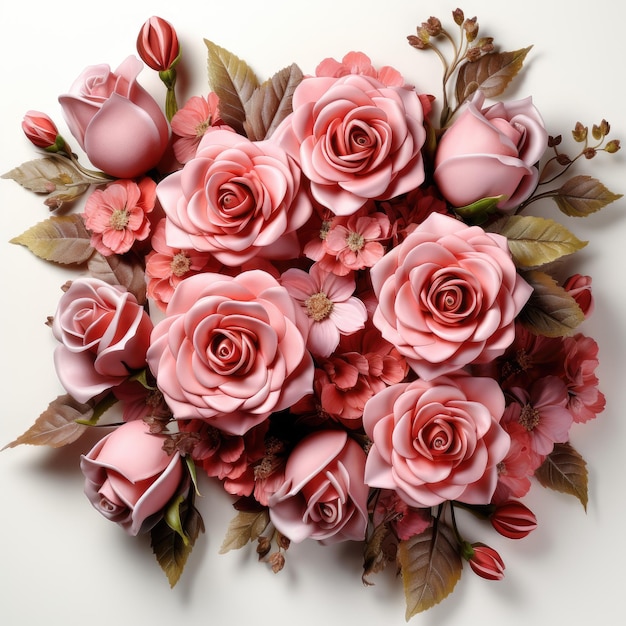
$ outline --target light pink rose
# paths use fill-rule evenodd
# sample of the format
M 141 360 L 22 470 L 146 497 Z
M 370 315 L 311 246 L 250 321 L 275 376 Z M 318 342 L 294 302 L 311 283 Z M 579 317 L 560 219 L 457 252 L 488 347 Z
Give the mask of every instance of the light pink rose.
M 232 277 L 208 272 L 189 277 L 179 284 L 167 307 L 165 318 L 155 326 L 147 357 L 148 363 L 169 406 L 177 419 L 200 418 L 229 434 L 241 435 L 262 422 L 273 412 L 285 409 L 312 391 L 313 363 L 302 336 L 296 325 L 295 305 L 288 292 L 268 273 L 256 269 Z
M 311 193 L 319 203 L 337 215 L 351 215 L 370 199 L 385 200 L 414 189 L 424 181 L 424 172 L 421 149 L 425 139 L 422 104 L 415 90 L 407 87 L 387 86 L 372 76 L 349 74 L 341 77 L 312 77 L 304 79 L 296 89 L 293 98 L 293 112 L 282 123 L 270 138 L 285 148 L 299 163 L 303 172 L 311 182 Z
M 485 232 L 478 226 L 471 227 L 456 219 L 434 212 L 398 245 L 384 256 L 371 270 L 372 284 L 379 303 L 372 319 L 385 339 L 394 345 L 420 377 L 427 379 L 459 369 L 471 363 L 489 362 L 503 353 L 515 337 L 514 320 L 533 290 L 518 274 L 508 249 L 506 238 Z
M 148 425 L 140 420 L 124 423 L 99 441 L 88 454 L 82 456 L 80 465 L 85 478 L 85 493 L 95 508 L 106 518 L 119 524 L 131 535 L 147 532 L 161 519 L 164 507 L 183 485 L 184 472 L 180 454 L 176 452 L 170 456 L 163 450 L 163 437 L 150 433 Z
M 136 80 L 143 65 L 135 56 L 129 56 L 113 73 L 108 65 L 102 64 L 87 67 L 71 86 L 69 92 L 58 97 L 68 126 L 94 166 L 115 177 L 122 178 L 134 178 L 146 173 L 158 164 L 165 151 L 169 137 L 169 128 L 165 117 L 158 104 Z
M 60 343 L 55 350 L 54 361 L 58 377 L 69 394 L 79 402 L 86 402 L 100 393 L 124 382 L 135 371 L 146 367 L 145 358 L 153 325 L 149 316 L 133 295 L 120 286 L 113 286 L 95 278 L 86 277 L 75 279 L 60 299 L 52 324 L 53 335 Z
M 285 481 L 269 499 L 270 519 L 280 532 L 294 542 L 301 542 L 308 537 L 328 544 L 348 540 L 362 541 L 365 537 L 368 519 L 367 504 L 369 489 L 364 483 L 365 451 L 343 431 L 327 430 L 310 434 L 297 444 L 288 457 L 285 469 Z
M 431 507 L 448 500 L 457 500 L 470 504 L 489 504 L 496 487 L 498 476 L 497 465 L 507 454 L 510 443 L 509 436 L 499 423 L 505 409 L 505 399 L 499 384 L 491 378 L 473 377 L 460 372 L 428 381 L 419 379 L 409 383 L 400 383 L 383 389 L 366 404 L 363 417 L 363 423 L 366 433 L 373 443 L 368 454 L 365 472 L 365 482 L 372 487 L 395 490 L 408 505 L 416 507 Z
M 307 221 L 311 214 L 312 207 L 307 195 L 300 189 L 300 169 L 281 147 L 268 141 L 252 142 L 230 130 L 211 129 L 203 136 L 194 158 L 187 162 L 182 170 L 175 172 L 159 183 L 156 191 L 167 216 L 166 237 L 169 246 L 211 252 L 220 262 L 230 266 L 239 266 L 258 255 L 276 259 L 293 258 L 299 254 L 299 245 L 295 231 Z
M 537 163 L 547 148 L 548 135 L 542 119 L 531 98 L 503 103 L 499 102 L 483 109 L 484 95 L 478 91 L 476 95 L 466 106 L 458 118 L 443 135 L 438 145 L 435 161 L 434 179 L 443 196 L 454 206 L 464 206 L 486 197 L 506 196 L 498 204 L 498 208 L 505 211 L 516 207 L 531 195 L 538 182 Z

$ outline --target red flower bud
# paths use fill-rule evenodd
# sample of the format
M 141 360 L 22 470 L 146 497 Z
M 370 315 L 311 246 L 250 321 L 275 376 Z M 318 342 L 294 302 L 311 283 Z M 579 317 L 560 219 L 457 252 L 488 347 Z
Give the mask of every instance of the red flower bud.
M 502 535 L 508 538 L 515 539 L 519 539 L 525 537 L 537 527 L 537 521 L 535 516 L 531 510 L 520 502 L 514 500 L 510 500 L 499 505 L 491 516 L 490 520 L 494 528 Z
M 40 112 L 31 110 L 26 113 L 22 123 L 22 129 L 29 140 L 36 146 L 44 149 L 54 147 L 57 141 L 58 131 L 56 126 L 49 116 Z
M 161 72 L 171 69 L 178 59 L 180 52 L 180 46 L 176 32 L 171 24 L 162 18 L 153 16 L 144 23 L 139 33 L 137 40 L 137 51 L 144 63 L 154 70 Z
M 594 302 L 591 287 L 592 280 L 590 276 L 584 276 L 580 274 L 574 274 L 565 281 L 563 288 L 572 296 L 579 306 L 584 314 L 585 318 L 589 317 L 593 311 L 594 307 Z
M 504 572 L 505 566 L 503 561 L 498 552 L 482 543 L 477 543 L 470 545 L 473 551 L 472 554 L 468 559 L 471 569 L 478 575 L 489 580 L 501 580 L 504 576 Z

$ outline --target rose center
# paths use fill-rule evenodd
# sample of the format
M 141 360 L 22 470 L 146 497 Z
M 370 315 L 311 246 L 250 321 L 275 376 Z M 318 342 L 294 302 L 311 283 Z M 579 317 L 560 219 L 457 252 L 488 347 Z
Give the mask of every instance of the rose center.
M 191 265 L 191 258 L 181 251 L 176 254 L 173 258 L 170 264 L 170 269 L 172 274 L 177 277 L 181 277 L 187 273 L 190 269 Z
M 333 303 L 324 292 L 319 292 L 310 296 L 305 302 L 306 311 L 309 317 L 310 317 L 317 322 L 324 320 L 329 316 L 333 309 Z
M 114 230 L 119 231 L 123 230 L 127 227 L 129 220 L 129 215 L 126 209 L 119 209 L 113 211 L 110 218 L 110 227 Z
M 358 252 L 364 247 L 365 241 L 364 237 L 360 233 L 354 232 L 350 232 L 346 240 L 346 244 L 349 249 L 353 252 Z
M 526 405 L 522 408 L 518 422 L 528 431 L 531 431 L 539 424 L 540 420 L 540 414 L 538 410 L 527 403 Z

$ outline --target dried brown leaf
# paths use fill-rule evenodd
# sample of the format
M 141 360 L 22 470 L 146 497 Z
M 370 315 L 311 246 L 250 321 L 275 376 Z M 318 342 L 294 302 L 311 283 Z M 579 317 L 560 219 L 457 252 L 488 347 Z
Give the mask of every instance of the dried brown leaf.
M 25 444 L 34 445 L 46 445 L 54 448 L 58 448 L 76 441 L 89 427 L 82 424 L 78 424 L 76 420 L 90 420 L 94 410 L 91 405 L 79 403 L 68 395 L 62 395 L 50 403 L 48 407 L 28 430 L 15 440 L 6 445 L 3 449 L 10 448 Z
M 300 69 L 296 64 L 292 65 L 278 72 L 255 90 L 250 98 L 245 104 L 246 119 L 244 123 L 244 129 L 247 136 L 252 142 L 269 138 L 276 128 L 292 111 L 292 98 L 294 90 L 302 80 L 303 75 Z
M 623 194 L 616 194 L 608 190 L 609 189 L 596 179 L 590 176 L 578 175 L 569 180 L 561 187 L 557 190 L 557 194 L 553 198 L 561 212 L 569 216 L 578 217 L 584 217 L 599 210 L 612 202 L 621 198 Z
M 382 571 L 386 566 L 390 559 L 390 555 L 385 549 L 385 542 L 390 538 L 391 532 L 388 525 L 383 523 L 377 526 L 366 541 L 364 548 L 364 555 L 362 582 L 366 585 L 374 584 L 367 579 L 370 575 Z
M 94 250 L 90 243 L 90 235 L 85 226 L 81 215 L 74 214 L 66 216 L 54 216 L 37 224 L 11 240 L 11 243 L 25 246 L 38 257 L 50 261 L 63 264 L 82 264 L 90 258 Z
M 230 52 L 210 41 L 205 39 L 205 43 L 208 50 L 208 72 L 209 82 L 213 91 L 218 94 L 220 117 L 238 133 L 244 134 L 244 122 L 246 118 L 245 105 L 259 85 L 259 81 L 253 71 L 246 63 Z
M 93 277 L 98 278 L 112 285 L 120 285 L 128 289 L 137 299 L 140 304 L 146 303 L 146 285 L 144 268 L 137 258 L 132 256 L 111 255 L 106 257 L 96 251 L 90 258 L 88 262 L 88 267 L 89 271 Z
M 269 514 L 266 508 L 261 511 L 253 512 L 239 511 L 230 523 L 227 532 L 220 549 L 220 555 L 232 550 L 241 548 L 248 543 L 257 539 L 266 528 L 269 523 Z
M 462 562 L 457 541 L 452 528 L 440 521 L 411 539 L 399 542 L 398 555 L 403 580 L 406 603 L 406 617 L 407 621 L 413 616 L 434 606 L 450 594 L 460 578 L 462 570 Z
M 479 89 L 488 98 L 493 98 L 501 95 L 514 77 L 518 74 L 522 67 L 525 59 L 532 46 L 529 47 L 510 52 L 495 52 L 484 55 L 474 62 L 467 62 L 462 65 L 458 73 L 456 85 L 456 99 L 459 106 Z
M 572 296 L 566 291 L 549 275 L 540 271 L 535 270 L 524 273 L 524 278 L 533 288 L 533 292 L 520 314 L 519 320 L 533 333 L 549 337 L 559 337 L 571 335 L 584 319 L 584 314 Z
M 581 503 L 586 511 L 588 500 L 588 476 L 586 463 L 580 454 L 568 443 L 555 444 L 554 449 L 536 471 L 535 476 L 542 485 L 557 491 L 575 496 Z

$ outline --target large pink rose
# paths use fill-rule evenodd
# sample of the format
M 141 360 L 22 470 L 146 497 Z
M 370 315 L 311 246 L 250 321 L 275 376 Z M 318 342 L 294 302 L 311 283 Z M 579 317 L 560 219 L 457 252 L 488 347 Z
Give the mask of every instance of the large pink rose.
M 301 173 L 297 165 L 279 146 L 267 141 L 253 142 L 231 131 L 212 129 L 204 135 L 193 158 L 181 170 L 170 175 L 157 186 L 157 194 L 167 216 L 166 237 L 169 246 L 210 252 L 221 262 L 230 266 L 239 266 L 258 255 L 274 258 L 293 258 L 299 254 L 299 247 L 295 231 L 307 221 L 313 209 L 307 195 L 300 188 Z
M 297 444 L 287 459 L 285 470 L 285 481 L 269 499 L 271 521 L 282 534 L 297 543 L 309 538 L 329 544 L 347 540 L 362 541 L 365 537 L 368 517 L 367 504 L 369 489 L 364 481 L 365 453 L 359 444 L 342 431 L 329 430 L 316 432 L 307 436 Z
M 414 89 L 400 86 L 387 86 L 372 76 L 350 74 L 339 77 L 310 77 L 302 81 L 296 89 L 293 98 L 293 113 L 282 122 L 271 138 L 285 148 L 299 163 L 303 172 L 311 182 L 311 193 L 317 201 L 337 215 L 351 215 L 370 199 L 385 200 L 415 189 L 424 181 L 424 172 L 421 151 L 425 138 L 422 103 Z
M 470 504 L 489 504 L 496 487 L 498 476 L 497 465 L 508 453 L 510 442 L 509 436 L 499 423 L 505 409 L 505 399 L 502 391 L 495 379 L 474 377 L 459 373 L 430 381 L 418 380 L 408 383 L 399 383 L 383 389 L 366 404 L 363 417 L 365 431 L 373 443 L 369 451 L 365 471 L 365 482 L 372 487 L 395 490 L 401 498 L 413 507 L 431 507 L 448 500 L 457 500 Z
M 169 128 L 165 117 L 156 101 L 135 80 L 144 65 L 135 56 L 129 56 L 113 73 L 108 65 L 102 64 L 87 67 L 71 86 L 68 93 L 61 95 L 59 99 L 68 127 L 94 166 L 115 177 L 122 178 L 133 178 L 146 173 L 158 164 L 166 148 L 169 136 Z
M 85 493 L 95 508 L 108 519 L 119 524 L 131 535 L 147 532 L 161 519 L 164 507 L 183 485 L 185 476 L 180 455 L 177 451 L 170 456 L 163 450 L 163 437 L 151 434 L 146 423 L 138 420 L 123 424 L 99 441 L 88 454 L 81 457 L 81 469 L 85 477 Z
M 52 324 L 53 335 L 60 343 L 54 352 L 54 362 L 58 377 L 69 394 L 79 402 L 86 402 L 100 393 L 122 383 L 135 371 L 146 367 L 145 358 L 153 325 L 148 315 L 133 295 L 120 286 L 112 286 L 98 279 L 87 277 L 75 279 L 60 299 Z
M 187 278 L 178 285 L 168 305 L 165 318 L 155 327 L 147 357 L 148 363 L 175 418 L 181 419 L 200 418 L 229 434 L 241 435 L 262 422 L 273 412 L 285 409 L 312 391 L 313 371 L 312 359 L 305 347 L 305 341 L 297 327 L 295 305 L 286 289 L 265 271 L 247 271 L 233 277 L 212 273 L 204 273 Z
M 400 244 L 382 258 L 371 270 L 372 283 L 378 301 L 373 320 L 385 339 L 395 346 L 418 375 L 427 380 L 470 364 L 487 362 L 502 354 L 515 338 L 514 320 L 533 290 L 517 273 L 504 237 L 486 232 L 478 226 L 469 227 L 459 220 L 434 212 Z
M 444 197 L 454 206 L 464 206 L 486 197 L 506 196 L 498 204 L 498 208 L 505 211 L 516 207 L 531 195 L 538 182 L 538 171 L 536 164 L 547 149 L 548 136 L 544 123 L 531 98 L 503 103 L 499 102 L 483 109 L 484 95 L 480 92 L 468 103 L 458 118 L 443 135 L 439 143 L 436 155 L 434 176 L 436 184 Z

